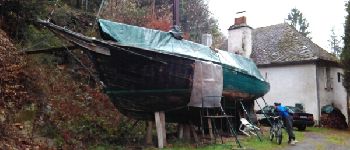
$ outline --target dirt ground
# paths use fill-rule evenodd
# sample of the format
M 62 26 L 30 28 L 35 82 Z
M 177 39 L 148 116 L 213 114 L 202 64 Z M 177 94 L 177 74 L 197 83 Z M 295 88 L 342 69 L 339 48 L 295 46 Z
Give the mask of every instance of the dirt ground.
M 314 130 L 304 131 L 304 136 L 305 138 L 297 143 L 297 145 L 293 146 L 289 146 L 285 147 L 285 150 L 337 150 L 349 150 L 350 148 L 350 132 L 349 130 L 345 131 L 343 130 L 327 129 L 323 129 L 319 130 L 318 129 Z

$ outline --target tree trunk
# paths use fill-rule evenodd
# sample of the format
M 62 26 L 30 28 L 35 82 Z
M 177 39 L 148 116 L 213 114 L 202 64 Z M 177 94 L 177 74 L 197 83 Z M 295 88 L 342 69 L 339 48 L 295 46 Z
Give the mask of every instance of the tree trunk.
M 81 8 L 81 0 L 76 0 L 76 1 L 75 5 L 76 3 L 76 8 L 79 9 Z

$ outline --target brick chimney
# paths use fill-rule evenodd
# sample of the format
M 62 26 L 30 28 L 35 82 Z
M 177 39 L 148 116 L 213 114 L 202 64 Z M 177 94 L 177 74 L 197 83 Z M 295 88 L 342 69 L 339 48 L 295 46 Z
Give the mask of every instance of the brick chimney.
M 242 16 L 238 18 L 235 18 L 235 22 L 228 30 L 228 51 L 237 54 L 242 55 L 249 58 L 252 51 L 252 29 L 251 27 L 247 25 L 245 16 Z

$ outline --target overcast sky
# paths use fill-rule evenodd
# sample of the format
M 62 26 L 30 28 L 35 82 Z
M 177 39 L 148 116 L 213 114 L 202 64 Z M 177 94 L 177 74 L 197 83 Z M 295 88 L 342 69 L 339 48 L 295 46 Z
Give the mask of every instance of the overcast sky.
M 236 12 L 242 11 L 246 11 L 245 15 L 247 18 L 247 22 L 251 27 L 255 28 L 278 24 L 284 22 L 292 8 L 296 8 L 299 9 L 310 24 L 309 29 L 313 41 L 320 46 L 327 50 L 330 50 L 329 43 L 330 31 L 334 26 L 336 35 L 343 36 L 343 25 L 344 27 L 346 13 L 345 8 L 345 0 L 209 0 L 209 8 L 213 15 L 219 22 L 219 26 L 222 32 L 227 36 L 227 30 L 234 22 L 234 18 L 237 17 Z

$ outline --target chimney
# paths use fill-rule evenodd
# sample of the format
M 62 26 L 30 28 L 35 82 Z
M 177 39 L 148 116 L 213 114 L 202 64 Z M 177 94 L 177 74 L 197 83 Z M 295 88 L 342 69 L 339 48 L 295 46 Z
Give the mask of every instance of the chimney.
M 251 27 L 247 25 L 245 16 L 242 16 L 238 18 L 235 18 L 235 22 L 228 30 L 228 51 L 237 54 L 242 55 L 248 58 L 249 58 L 252 51 L 252 29 Z
M 246 22 L 246 17 L 245 16 L 241 16 L 243 17 L 235 18 L 235 21 L 234 25 L 247 25 Z
M 210 34 L 202 34 L 202 44 L 207 46 L 210 47 L 211 47 L 212 43 L 212 35 Z

